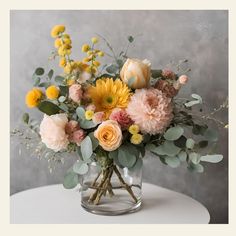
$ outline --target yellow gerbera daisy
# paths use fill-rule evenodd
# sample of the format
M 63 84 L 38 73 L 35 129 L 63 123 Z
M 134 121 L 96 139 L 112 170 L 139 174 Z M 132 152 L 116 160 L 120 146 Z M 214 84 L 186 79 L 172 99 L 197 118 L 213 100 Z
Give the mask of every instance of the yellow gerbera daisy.
M 88 94 L 92 100 L 93 103 L 96 107 L 96 111 L 102 111 L 105 113 L 106 119 L 108 118 L 114 108 L 126 108 L 128 104 L 131 93 L 127 85 L 125 84 L 119 79 L 114 80 L 109 78 L 104 78 L 102 79 L 98 79 L 95 86 L 91 86 L 88 90 Z

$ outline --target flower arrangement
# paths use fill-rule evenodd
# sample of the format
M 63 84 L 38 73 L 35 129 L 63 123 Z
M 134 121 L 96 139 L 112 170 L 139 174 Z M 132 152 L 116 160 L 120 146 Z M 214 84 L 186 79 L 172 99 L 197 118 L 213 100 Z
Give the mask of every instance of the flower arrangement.
M 25 100 L 28 108 L 36 108 L 45 114 L 40 124 L 29 118 L 29 114 L 25 113 L 23 117 L 25 123 L 36 136 L 36 146 L 35 152 L 39 155 L 55 161 L 63 161 L 61 154 L 66 153 L 77 153 L 77 159 L 74 164 L 65 175 L 64 188 L 73 188 L 79 184 L 81 178 L 88 172 L 90 163 L 95 162 L 100 166 L 102 178 L 94 180 L 93 186 L 99 186 L 90 196 L 89 201 L 93 204 L 98 204 L 107 191 L 113 195 L 112 190 L 111 176 L 116 175 L 133 200 L 137 201 L 131 186 L 124 180 L 119 171 L 118 167 L 130 169 L 134 169 L 141 164 L 147 150 L 158 157 L 163 164 L 176 167 L 185 162 L 187 167 L 192 172 L 203 172 L 204 168 L 202 162 L 218 163 L 224 156 L 214 153 L 213 148 L 217 141 L 217 131 L 208 127 L 205 121 L 212 120 L 226 127 L 224 123 L 214 118 L 214 114 L 228 106 L 226 101 L 220 107 L 209 114 L 203 114 L 202 108 L 203 104 L 202 98 L 196 94 L 192 94 L 190 99 L 184 99 L 176 97 L 181 88 L 190 80 L 186 74 L 190 69 L 181 72 L 181 66 L 186 64 L 188 60 L 183 60 L 177 67 L 176 73 L 170 69 L 152 69 L 150 61 L 128 58 L 127 51 L 123 51 L 117 56 L 108 41 L 101 36 L 111 51 L 112 55 L 102 51 L 97 48 L 99 37 L 91 38 L 91 44 L 84 44 L 81 51 L 86 54 L 84 59 L 78 61 L 71 58 L 72 42 L 63 25 L 56 25 L 51 32 L 51 36 L 56 39 L 54 45 L 56 49 L 52 54 L 51 59 L 59 58 L 59 65 L 63 70 L 62 74 L 55 76 L 52 68 L 47 74 L 43 68 L 37 68 L 33 74 L 34 88 L 27 93 Z M 105 65 L 100 69 L 100 63 L 99 58 L 107 55 L 114 58 L 111 64 Z M 133 42 L 135 38 L 129 35 L 127 49 Z M 32 138 L 27 138 L 27 145 L 35 145 Z M 12 133 L 25 137 L 23 132 L 16 130 Z

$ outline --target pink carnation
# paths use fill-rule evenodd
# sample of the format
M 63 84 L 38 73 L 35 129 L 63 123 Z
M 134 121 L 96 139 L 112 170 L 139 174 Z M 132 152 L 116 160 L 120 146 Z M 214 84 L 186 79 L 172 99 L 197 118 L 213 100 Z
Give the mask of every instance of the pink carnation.
M 173 117 L 173 112 L 172 114 L 173 109 L 172 107 L 171 98 L 169 98 L 158 89 L 151 88 L 149 89 L 137 89 L 134 95 L 132 96 L 127 108 L 127 112 L 130 117 L 134 122 L 136 124 L 140 127 L 140 130 L 144 133 L 152 134 L 152 135 L 164 132 L 165 128 L 169 125 Z
M 168 79 L 173 79 L 173 81 L 176 77 L 175 74 L 172 70 L 168 69 L 164 69 L 163 71 L 162 69 L 162 76 Z
M 71 134 L 80 128 L 78 122 L 73 120 L 70 121 L 66 124 L 65 129 L 66 133 L 70 135 Z
M 119 124 L 123 129 L 127 128 L 133 123 L 126 111 L 124 109 L 116 108 L 115 108 L 110 115 L 109 119 L 112 120 L 114 120 L 118 122 Z
M 102 123 L 105 119 L 105 113 L 103 112 L 98 112 L 94 113 L 94 114 L 92 118 L 92 120 L 95 124 L 99 124 Z
M 75 131 L 75 133 L 74 131 L 70 137 L 70 141 L 76 143 L 79 147 L 81 143 L 85 137 L 85 133 L 84 130 L 80 129 L 78 130 Z
M 83 91 L 81 85 L 77 84 L 74 84 L 70 86 L 69 89 L 69 98 L 73 101 L 77 103 L 80 103 L 81 100 L 83 95 Z

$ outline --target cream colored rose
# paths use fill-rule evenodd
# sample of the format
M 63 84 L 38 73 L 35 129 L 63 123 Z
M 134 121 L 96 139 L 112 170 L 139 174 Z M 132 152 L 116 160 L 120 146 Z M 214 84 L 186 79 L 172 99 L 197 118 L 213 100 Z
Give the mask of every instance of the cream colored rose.
M 67 148 L 67 146 L 69 143 L 68 136 L 65 131 L 65 128 L 68 121 L 67 116 L 66 114 L 58 114 L 49 116 L 45 114 L 43 119 L 40 125 L 40 133 L 42 141 L 47 147 L 55 151 L 56 152 Z
M 107 121 L 102 122 L 94 133 L 94 135 L 98 140 L 103 149 L 107 151 L 112 151 L 116 149 L 121 145 L 122 141 L 122 133 L 121 129 L 119 125 L 116 121 L 111 120 L 107 120 Z
M 123 82 L 127 84 L 130 87 L 134 89 L 146 88 L 149 84 L 151 72 L 151 63 L 147 60 L 146 59 L 142 61 L 137 59 L 127 59 L 127 60 L 123 66 L 120 73 L 120 76 Z

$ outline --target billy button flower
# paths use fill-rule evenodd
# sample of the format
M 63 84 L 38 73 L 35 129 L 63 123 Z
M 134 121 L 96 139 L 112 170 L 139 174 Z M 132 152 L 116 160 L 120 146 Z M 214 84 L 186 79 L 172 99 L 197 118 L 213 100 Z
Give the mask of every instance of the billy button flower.
M 58 47 L 62 46 L 62 42 L 60 38 L 57 38 L 54 43 L 55 48 L 60 48 Z
M 138 145 L 139 144 L 143 141 L 143 136 L 140 134 L 137 133 L 132 135 L 130 140 L 132 144 Z
M 59 62 L 59 66 L 61 67 L 65 67 L 67 62 L 65 57 L 62 57 Z
M 134 134 L 138 134 L 140 130 L 138 125 L 133 124 L 133 125 L 130 126 L 128 130 L 130 133 L 134 135 Z
M 93 117 L 94 113 L 95 112 L 91 110 L 87 110 L 85 113 L 85 116 L 86 120 L 91 120 Z
M 93 44 L 95 44 L 99 42 L 99 39 L 96 37 L 92 37 L 91 40 Z
M 33 88 L 33 89 L 29 91 L 26 95 L 25 100 L 26 105 L 30 108 L 37 107 L 37 106 L 41 100 L 43 96 L 43 92 L 39 89 L 37 88 Z
M 104 52 L 100 51 L 97 53 L 99 57 L 103 57 L 104 56 Z
M 49 86 L 46 90 L 46 95 L 48 99 L 53 100 L 58 98 L 59 94 L 59 89 L 54 85 Z
M 59 34 L 63 33 L 65 30 L 65 26 L 63 25 L 56 25 L 52 28 L 51 33 L 51 37 L 55 38 L 59 36 Z
M 88 44 L 84 44 L 82 47 L 82 52 L 88 52 L 90 50 L 90 46 Z

